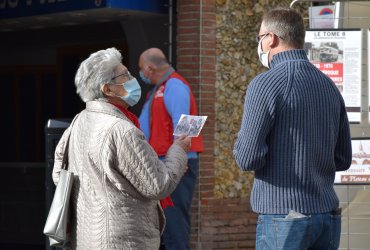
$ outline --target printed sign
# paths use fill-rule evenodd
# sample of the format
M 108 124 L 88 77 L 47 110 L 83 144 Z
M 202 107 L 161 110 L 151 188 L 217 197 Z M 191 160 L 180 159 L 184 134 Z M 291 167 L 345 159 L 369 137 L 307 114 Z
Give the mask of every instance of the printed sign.
M 348 170 L 344 171 L 337 172 L 335 178 L 335 183 L 348 184 L 362 184 L 366 183 L 366 184 L 370 183 L 370 139 L 363 138 L 359 139 L 355 137 L 352 141 L 352 162 L 351 166 Z

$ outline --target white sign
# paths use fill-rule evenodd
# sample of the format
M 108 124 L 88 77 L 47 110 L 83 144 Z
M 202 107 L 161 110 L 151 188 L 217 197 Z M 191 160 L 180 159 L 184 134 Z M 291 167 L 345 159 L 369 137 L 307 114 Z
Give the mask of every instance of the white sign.
M 350 122 L 361 123 L 361 65 L 362 32 L 359 28 L 355 30 L 310 30 L 306 31 L 305 48 L 308 58 L 315 66 L 332 79 L 342 94 L 343 98 L 345 102 L 348 116 Z
M 198 116 L 186 115 L 182 114 L 174 131 L 173 135 L 178 136 L 185 135 L 191 137 L 197 137 L 199 134 L 207 118 L 207 116 Z
M 337 20 L 334 18 L 335 12 L 335 6 L 333 5 L 327 5 L 325 6 L 315 6 L 309 7 L 309 18 L 310 28 L 316 29 L 320 29 L 337 28 L 335 24 L 335 20 Z
M 351 166 L 348 170 L 344 171 L 336 172 L 335 183 L 350 184 L 360 184 L 364 183 L 366 184 L 370 183 L 370 139 L 352 139 L 352 162 Z

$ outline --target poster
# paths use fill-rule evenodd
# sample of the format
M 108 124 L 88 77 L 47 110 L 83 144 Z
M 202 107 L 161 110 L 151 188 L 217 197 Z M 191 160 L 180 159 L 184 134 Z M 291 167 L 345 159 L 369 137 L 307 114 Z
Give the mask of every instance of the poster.
M 310 61 L 325 74 L 332 79 L 342 94 L 345 102 L 349 121 L 352 123 L 361 123 L 361 80 L 362 36 L 362 31 L 359 29 L 343 30 L 339 30 L 306 30 L 305 50 Z
M 370 184 L 370 138 L 352 138 L 352 162 L 351 166 L 348 170 L 344 171 L 336 172 L 335 183 L 348 184 Z

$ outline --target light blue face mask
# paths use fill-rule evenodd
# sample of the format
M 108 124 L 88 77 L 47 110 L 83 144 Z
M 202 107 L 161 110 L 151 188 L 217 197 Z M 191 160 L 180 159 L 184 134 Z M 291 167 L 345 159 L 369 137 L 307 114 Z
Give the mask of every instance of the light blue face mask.
M 147 77 L 146 78 L 142 71 L 139 72 L 140 77 L 143 81 L 143 82 L 147 84 L 151 84 L 151 80 Z
M 135 106 L 133 105 L 137 104 L 140 99 L 141 95 L 141 88 L 136 78 L 132 78 L 132 79 L 122 84 L 118 84 L 118 85 L 122 85 L 125 90 L 126 90 L 127 94 L 126 96 L 117 96 L 119 97 L 130 106 Z

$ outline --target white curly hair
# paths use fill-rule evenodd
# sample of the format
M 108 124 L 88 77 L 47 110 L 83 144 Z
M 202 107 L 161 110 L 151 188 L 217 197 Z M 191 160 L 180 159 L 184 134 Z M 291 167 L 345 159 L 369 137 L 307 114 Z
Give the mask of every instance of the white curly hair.
M 98 51 L 94 53 L 90 54 L 90 56 L 81 63 L 76 73 L 75 79 L 76 91 L 83 101 L 85 102 L 93 100 L 104 97 L 100 87 L 106 83 L 111 83 L 114 76 L 114 71 L 117 66 L 121 63 L 122 59 L 122 55 L 116 48 L 112 47 L 107 49 Z

